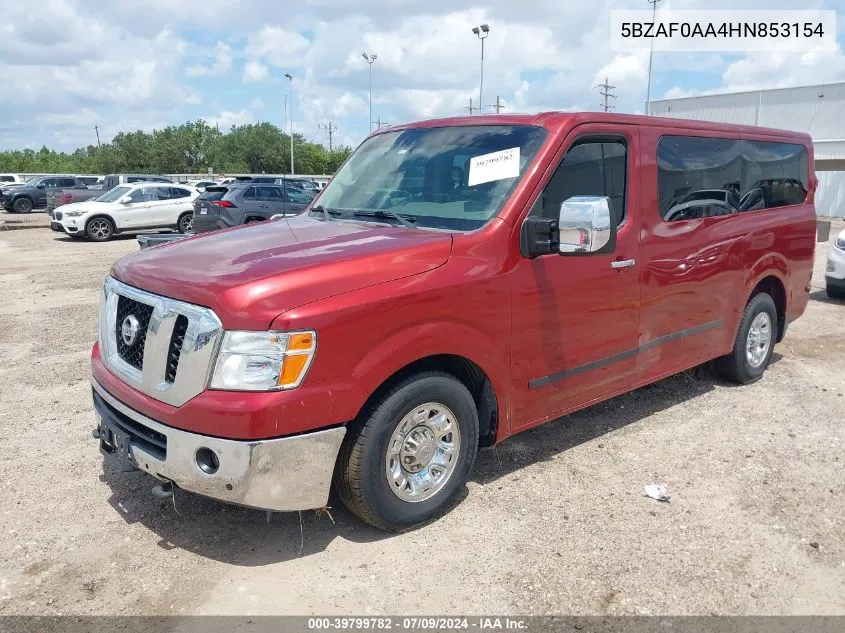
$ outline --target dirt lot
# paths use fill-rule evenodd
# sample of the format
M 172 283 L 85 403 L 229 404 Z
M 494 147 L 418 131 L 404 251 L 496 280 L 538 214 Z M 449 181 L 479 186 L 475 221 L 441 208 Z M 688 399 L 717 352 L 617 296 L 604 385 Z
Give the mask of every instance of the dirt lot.
M 105 470 L 90 431 L 93 427 L 87 357 L 94 338 L 98 292 L 113 260 L 138 248 L 132 237 L 101 245 L 69 239 L 45 229 L 0 232 L 0 488 L 3 500 L 0 522 L 0 614 L 262 613 L 507 614 L 845 614 L 845 304 L 828 301 L 822 289 L 826 244 L 819 247 L 812 300 L 805 316 L 791 327 L 763 381 L 739 389 L 720 380 L 705 366 L 529 432 L 481 455 L 464 501 L 444 519 L 404 535 L 386 535 L 363 525 L 333 502 L 333 519 L 310 512 L 273 515 L 230 507 L 180 492 L 172 504 L 152 497 L 149 477 Z M 644 484 L 667 482 L 672 502 L 660 503 L 642 496 Z

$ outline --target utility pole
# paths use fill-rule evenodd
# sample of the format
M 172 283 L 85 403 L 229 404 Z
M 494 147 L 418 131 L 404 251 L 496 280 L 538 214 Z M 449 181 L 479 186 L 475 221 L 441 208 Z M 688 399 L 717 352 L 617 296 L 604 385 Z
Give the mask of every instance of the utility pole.
M 484 41 L 489 34 L 490 28 L 488 24 L 484 24 L 472 28 L 472 32 L 481 40 L 481 55 L 479 97 L 479 114 L 481 111 L 481 107 L 483 103 L 483 81 L 484 59 Z
M 293 94 L 292 83 L 293 77 L 290 73 L 286 73 L 285 77 L 289 79 L 291 103 L 290 112 L 290 171 L 291 175 L 295 175 L 294 166 L 294 148 L 293 125 Z
M 98 125 L 94 123 L 94 127 L 97 140 L 97 144 L 98 148 L 101 147 L 101 146 L 98 129 Z
M 653 50 L 653 45 L 654 39 L 650 37 L 650 48 L 647 85 L 647 93 L 645 107 L 645 115 L 649 115 L 650 103 L 650 92 L 652 68 Z M 646 0 L 653 6 L 653 14 L 652 23 L 655 23 L 657 4 L 662 0 Z
M 376 125 L 376 129 L 380 129 L 381 126 L 389 124 L 385 121 L 381 121 L 380 116 L 379 117 L 376 121 L 372 121 L 371 123 L 375 125 Z
M 337 129 L 331 121 L 327 124 L 318 124 L 318 128 L 327 133 L 329 141 L 329 152 L 332 152 L 333 148 L 332 143 L 332 138 Z
M 480 110 L 480 108 L 475 108 L 473 105 L 473 100 L 471 97 L 469 100 L 469 105 L 470 106 L 462 108 L 468 110 L 469 114 L 469 116 L 472 116 L 474 111 L 478 109 Z
M 369 66 L 369 119 L 371 123 L 370 131 L 372 131 L 372 66 L 377 58 L 377 54 L 369 54 L 363 51 L 362 56 L 367 62 Z
M 495 109 L 496 114 L 499 114 L 501 109 L 502 110 L 506 107 L 501 101 L 499 96 L 497 95 L 495 104 L 488 106 Z
M 606 77 L 603 84 L 599 84 L 595 87 L 599 89 L 599 93 L 603 98 L 602 107 L 604 112 L 608 112 L 613 111 L 615 106 L 613 104 L 617 96 L 611 92 L 617 86 L 610 85 Z

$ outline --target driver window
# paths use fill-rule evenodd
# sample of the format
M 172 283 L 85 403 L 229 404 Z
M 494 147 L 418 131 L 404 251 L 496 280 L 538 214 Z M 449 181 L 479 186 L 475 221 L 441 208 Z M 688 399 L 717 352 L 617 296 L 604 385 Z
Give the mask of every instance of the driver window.
M 535 211 L 540 206 L 542 217 L 558 220 L 561 203 L 573 196 L 605 196 L 609 198 L 611 214 L 617 227 L 624 221 L 627 162 L 627 147 L 623 140 L 579 140 L 569 149 L 543 192 L 539 205 L 535 205 Z
M 151 193 L 149 188 L 139 188 L 132 192 L 129 196 L 132 204 L 133 203 L 147 202 L 151 200 Z

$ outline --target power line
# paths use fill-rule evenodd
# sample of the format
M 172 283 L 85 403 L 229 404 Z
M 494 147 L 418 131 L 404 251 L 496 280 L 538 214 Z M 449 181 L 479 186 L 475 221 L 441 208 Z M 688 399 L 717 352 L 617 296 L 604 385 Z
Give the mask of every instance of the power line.
M 599 93 L 603 98 L 602 107 L 604 112 L 609 112 L 615 109 L 614 103 L 617 96 L 611 92 L 617 86 L 610 85 L 607 78 L 605 78 L 604 83 L 594 86 L 599 89 Z
M 379 115 L 379 117 L 376 121 L 372 121 L 371 123 L 376 126 L 377 130 L 378 129 L 384 125 L 388 125 L 388 121 L 382 121 Z
M 318 124 L 318 128 L 327 133 L 329 141 L 329 151 L 332 152 L 333 150 L 332 140 L 333 136 L 337 129 L 337 126 L 334 126 L 330 120 L 327 124 Z

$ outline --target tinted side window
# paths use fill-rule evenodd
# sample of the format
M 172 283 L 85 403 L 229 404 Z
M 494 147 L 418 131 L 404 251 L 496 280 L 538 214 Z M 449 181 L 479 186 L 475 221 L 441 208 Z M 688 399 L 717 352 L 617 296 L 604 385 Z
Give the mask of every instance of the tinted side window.
M 170 194 L 170 198 L 174 198 L 175 199 L 180 198 L 184 198 L 188 197 L 192 194 L 189 190 L 177 187 L 171 187 L 166 189 L 168 189 Z
M 561 203 L 573 196 L 583 195 L 598 196 L 607 196 L 610 200 L 611 212 L 617 227 L 624 220 L 627 162 L 626 144 L 620 140 L 585 140 L 576 143 L 569 149 L 543 192 L 542 205 L 542 217 L 558 219 Z
M 58 187 L 71 188 L 77 186 L 77 180 L 73 178 L 63 178 L 59 180 Z
M 660 139 L 658 146 L 658 191 L 661 217 L 667 221 L 690 220 L 801 203 L 805 200 L 808 181 L 808 161 L 806 149 L 801 145 L 744 140 L 692 137 L 665 136 Z
M 244 199 L 249 200 L 253 200 L 257 199 L 256 187 L 250 187 L 246 189 L 246 190 L 243 196 Z

